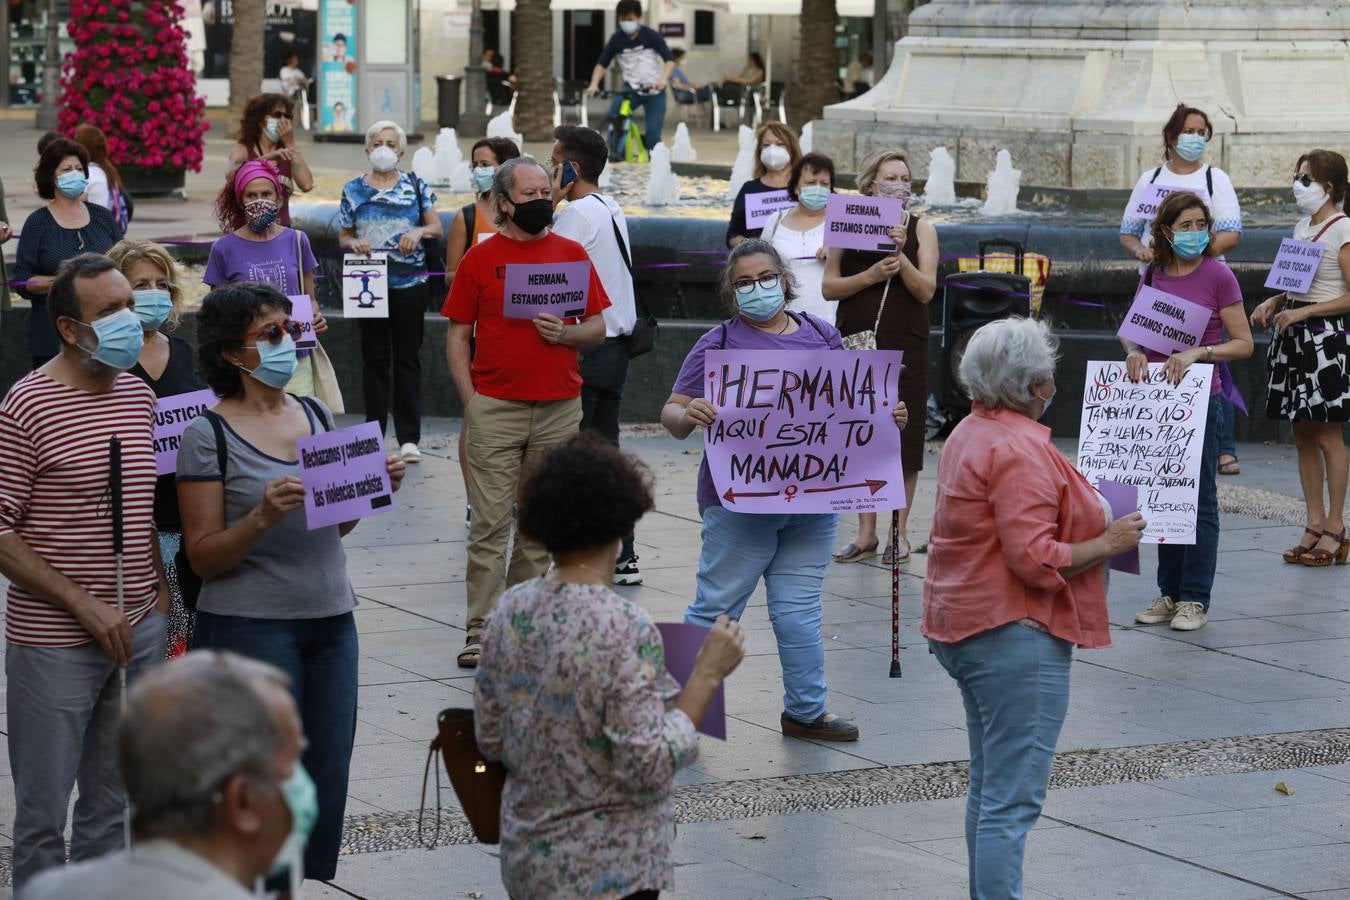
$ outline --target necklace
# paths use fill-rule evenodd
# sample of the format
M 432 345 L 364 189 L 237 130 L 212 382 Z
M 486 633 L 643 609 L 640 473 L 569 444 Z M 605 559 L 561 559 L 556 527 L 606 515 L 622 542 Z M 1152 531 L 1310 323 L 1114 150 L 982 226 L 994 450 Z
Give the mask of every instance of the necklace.
M 558 575 L 563 568 L 577 568 L 586 570 L 597 576 L 601 579 L 603 584 L 608 585 L 612 576 L 585 564 L 577 563 L 570 563 L 563 566 L 558 566 L 555 561 L 553 565 L 553 572 Z
M 777 334 L 781 334 L 785 333 L 788 327 L 792 321 L 791 317 L 785 314 L 785 320 L 783 326 L 778 330 Z

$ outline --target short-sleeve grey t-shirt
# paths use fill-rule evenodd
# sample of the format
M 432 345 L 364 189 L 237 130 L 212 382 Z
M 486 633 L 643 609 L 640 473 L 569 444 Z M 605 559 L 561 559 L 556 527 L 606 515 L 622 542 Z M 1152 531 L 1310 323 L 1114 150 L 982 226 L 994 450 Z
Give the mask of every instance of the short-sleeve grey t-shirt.
M 337 526 L 308 530 L 303 506 L 290 512 L 258 540 L 237 568 L 203 581 L 197 609 L 213 614 L 251 618 L 284 619 L 324 618 L 350 612 L 357 603 L 347 572 L 345 554 Z M 226 422 L 223 429 L 226 443 L 226 474 L 224 486 L 225 525 L 227 529 L 249 514 L 262 499 L 267 483 L 283 476 L 299 474 L 298 462 L 281 460 L 263 453 L 234 432 Z M 200 416 L 189 425 L 181 438 L 177 467 L 178 481 L 221 481 L 214 430 L 207 416 Z M 316 400 L 324 415 L 318 421 L 306 406 L 312 432 L 326 431 L 332 414 Z

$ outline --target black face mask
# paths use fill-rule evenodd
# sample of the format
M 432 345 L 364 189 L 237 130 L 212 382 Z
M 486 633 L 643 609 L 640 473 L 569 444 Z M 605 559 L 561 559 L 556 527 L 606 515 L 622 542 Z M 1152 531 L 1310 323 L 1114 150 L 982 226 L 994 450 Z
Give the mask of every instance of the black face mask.
M 541 198 L 526 202 L 515 204 L 514 212 L 510 216 L 511 221 L 528 234 L 537 235 L 551 224 L 553 215 L 553 204 L 548 198 Z

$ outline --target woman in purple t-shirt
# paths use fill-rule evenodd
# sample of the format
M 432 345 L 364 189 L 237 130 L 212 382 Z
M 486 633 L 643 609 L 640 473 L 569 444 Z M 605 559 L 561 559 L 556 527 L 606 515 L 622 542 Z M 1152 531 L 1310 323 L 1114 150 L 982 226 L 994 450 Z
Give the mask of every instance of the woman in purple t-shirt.
M 752 514 L 735 512 L 721 506 L 705 456 L 698 475 L 697 499 L 702 521 L 702 542 L 695 599 L 685 614 L 685 622 L 711 627 L 720 614 L 739 620 L 758 582 L 763 578 L 784 676 L 785 708 L 779 721 L 785 735 L 835 741 L 858 740 L 858 727 L 827 712 L 823 641 L 821 633 L 821 590 L 832 547 L 837 517 L 832 514 Z M 718 409 L 705 397 L 704 358 L 706 351 L 724 349 L 805 351 L 843 348 L 838 330 L 811 314 L 787 312 L 787 304 L 796 297 L 796 283 L 777 250 L 769 243 L 752 237 L 734 247 L 719 285 L 724 302 L 738 314 L 701 336 L 687 357 L 661 416 L 662 423 L 674 437 L 685 439 L 696 427 L 713 425 Z M 908 420 L 904 402 L 895 404 L 894 419 L 901 429 Z
M 320 335 L 328 329 L 314 296 L 314 273 L 318 266 L 306 234 L 281 224 L 279 220 L 281 205 L 287 193 L 276 168 L 268 161 L 250 160 L 240 166 L 217 197 L 216 215 L 225 234 L 212 245 L 203 279 L 210 288 L 241 282 L 259 282 L 271 285 L 289 297 L 308 295 L 311 304 L 314 335 Z M 288 392 L 300 396 L 314 396 L 316 392 L 314 364 L 310 351 L 300 351 L 296 374 L 286 388 Z
M 1148 362 L 1163 363 L 1165 376 L 1171 384 L 1178 384 L 1192 363 L 1219 363 L 1251 357 L 1253 341 L 1236 278 L 1226 264 L 1206 255 L 1214 222 L 1206 204 L 1195 194 L 1178 190 L 1162 203 L 1151 226 L 1153 258 L 1140 282 L 1212 310 L 1198 347 L 1168 355 L 1149 350 L 1124 339 L 1128 375 L 1135 383 L 1147 375 Z M 1227 367 L 1215 367 L 1202 451 L 1195 544 L 1159 544 L 1157 578 L 1159 596 L 1135 618 L 1139 624 L 1169 624 L 1173 630 L 1192 631 L 1205 625 L 1216 568 L 1219 536 L 1219 514 L 1217 500 L 1218 412 Z

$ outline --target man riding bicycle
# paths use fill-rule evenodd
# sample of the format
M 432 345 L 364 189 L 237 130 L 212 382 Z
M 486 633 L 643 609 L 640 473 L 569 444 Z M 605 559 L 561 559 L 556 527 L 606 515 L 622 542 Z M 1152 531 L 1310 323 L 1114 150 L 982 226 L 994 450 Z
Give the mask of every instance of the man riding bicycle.
M 607 42 L 595 68 L 586 94 L 595 97 L 609 65 L 617 55 L 624 80 L 623 90 L 614 93 L 608 113 L 611 122 L 620 118 L 625 99 L 629 100 L 633 112 L 645 107 L 646 127 L 643 139 L 648 151 L 660 142 L 667 104 L 666 91 L 670 76 L 676 65 L 672 52 L 662 37 L 654 30 L 641 24 L 642 9 L 639 0 L 620 0 L 616 7 L 619 28 Z

